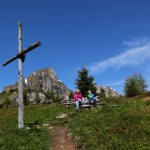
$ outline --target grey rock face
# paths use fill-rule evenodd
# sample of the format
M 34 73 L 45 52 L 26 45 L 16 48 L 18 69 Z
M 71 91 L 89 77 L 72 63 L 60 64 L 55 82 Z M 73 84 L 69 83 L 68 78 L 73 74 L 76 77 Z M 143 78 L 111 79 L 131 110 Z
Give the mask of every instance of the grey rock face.
M 63 82 L 59 80 L 53 68 L 46 68 L 39 70 L 33 73 L 26 78 L 24 78 L 24 90 L 25 88 L 28 92 L 27 91 L 27 96 L 30 102 L 34 103 L 36 95 L 36 91 L 38 91 L 38 95 L 41 103 L 44 103 L 42 102 L 46 101 L 46 97 L 44 93 L 48 91 L 52 91 L 53 92 L 57 95 L 58 95 L 62 98 L 67 96 L 68 97 L 71 91 L 71 90 L 68 89 Z M 16 84 L 5 87 L 3 91 L 4 91 L 8 93 L 15 91 L 18 89 L 18 83 L 14 83 Z
M 35 103 L 36 92 L 29 92 L 27 95 L 29 100 L 32 104 L 36 104 Z
M 41 92 L 37 93 L 39 94 L 40 102 L 40 103 L 44 103 L 46 100 L 46 96 Z
M 105 92 L 104 93 L 106 98 L 107 97 L 118 97 L 121 95 L 119 94 L 113 89 L 108 86 L 98 86 L 97 89 L 97 93 Z
M 33 92 L 28 92 L 27 94 L 29 102 L 33 104 L 37 103 L 35 101 L 37 95 L 38 95 L 40 102 L 40 103 L 44 103 L 46 101 L 46 97 L 44 93 L 40 92 L 36 92 L 32 91 Z
M 57 79 L 59 78 L 57 77 L 55 72 L 53 68 L 47 68 L 45 69 L 39 70 L 35 72 L 26 78 L 27 85 L 26 83 L 26 85 L 28 89 L 39 90 L 45 91 L 45 92 L 49 90 L 50 91 L 52 91 L 60 96 L 66 96 L 66 95 L 68 96 L 70 92 L 70 90 L 65 86 L 63 82 L 59 82 L 61 81 Z

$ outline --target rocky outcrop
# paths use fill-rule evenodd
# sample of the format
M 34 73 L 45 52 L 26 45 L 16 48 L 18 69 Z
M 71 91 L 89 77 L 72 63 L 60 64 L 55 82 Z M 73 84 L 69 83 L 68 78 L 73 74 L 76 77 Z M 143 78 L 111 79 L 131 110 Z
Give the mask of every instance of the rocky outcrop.
M 24 88 L 27 92 L 28 100 L 29 98 L 30 102 L 33 102 L 36 96 L 36 92 L 38 91 L 38 95 L 42 103 L 43 102 L 47 99 L 46 98 L 44 92 L 51 91 L 56 94 L 54 95 L 60 95 L 58 96 L 62 98 L 64 97 L 68 97 L 71 91 L 72 90 L 69 90 L 61 80 L 59 80 L 53 68 L 45 68 L 40 70 L 39 70 L 33 73 L 26 78 L 24 78 Z M 15 85 L 11 85 L 4 88 L 3 92 L 10 93 L 16 92 L 18 88 L 18 83 L 13 84 Z
M 68 96 L 70 94 L 70 90 L 67 88 L 63 82 L 59 80 L 53 68 L 47 68 L 45 69 L 39 70 L 35 72 L 30 75 L 25 79 L 26 87 L 26 88 L 32 90 L 36 90 L 34 89 L 41 91 L 52 91 L 56 94 L 60 96 Z
M 105 97 L 118 97 L 121 95 L 119 94 L 113 89 L 108 86 L 98 86 L 97 89 L 97 93 L 103 93 Z

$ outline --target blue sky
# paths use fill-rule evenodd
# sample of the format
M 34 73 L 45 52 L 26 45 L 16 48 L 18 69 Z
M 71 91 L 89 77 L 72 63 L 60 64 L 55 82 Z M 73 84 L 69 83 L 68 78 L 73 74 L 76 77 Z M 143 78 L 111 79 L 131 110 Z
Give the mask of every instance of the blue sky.
M 18 21 L 21 21 L 23 26 L 23 48 L 25 48 L 37 41 L 39 41 L 43 44 L 35 50 L 29 53 L 28 54 L 24 63 L 24 77 L 26 77 L 33 72 L 39 69 L 50 67 L 54 68 L 59 79 L 63 81 L 70 89 L 75 90 L 75 85 L 74 83 L 77 76 L 77 69 L 81 69 L 83 65 L 89 68 L 91 73 L 95 78 L 96 85 L 108 85 L 120 93 L 123 93 L 124 81 L 126 77 L 134 74 L 135 73 L 141 73 L 149 85 L 150 85 L 150 17 L 150 0 L 35 0 L 13 0 L 13 2 L 9 0 L 0 0 L 0 64 L 2 64 L 13 56 L 18 52 Z M 0 66 L 0 91 L 2 91 L 3 87 L 14 83 L 18 80 L 18 61 L 14 61 L 14 62 L 5 67 Z

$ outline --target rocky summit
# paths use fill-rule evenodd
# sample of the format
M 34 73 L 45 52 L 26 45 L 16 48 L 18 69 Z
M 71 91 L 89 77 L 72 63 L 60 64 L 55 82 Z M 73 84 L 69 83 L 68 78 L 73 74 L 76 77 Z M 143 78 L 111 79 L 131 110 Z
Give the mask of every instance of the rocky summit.
M 30 75 L 26 78 L 24 78 L 24 89 L 32 91 L 37 91 L 44 92 L 51 91 L 60 96 L 61 97 L 68 96 L 70 94 L 71 90 L 68 89 L 64 83 L 60 80 L 58 78 L 53 68 L 43 68 L 45 69 L 38 70 Z M 18 82 L 13 85 L 12 85 L 5 87 L 3 91 L 7 93 L 12 92 L 10 91 L 15 91 L 18 87 Z
M 39 90 L 46 91 L 52 91 L 56 94 L 60 96 L 68 96 L 70 92 L 70 91 L 61 80 L 59 80 L 53 68 L 47 68 L 45 69 L 39 70 L 33 73 L 26 78 L 25 81 L 27 88 L 28 89 L 34 90 L 35 89 L 41 91 Z

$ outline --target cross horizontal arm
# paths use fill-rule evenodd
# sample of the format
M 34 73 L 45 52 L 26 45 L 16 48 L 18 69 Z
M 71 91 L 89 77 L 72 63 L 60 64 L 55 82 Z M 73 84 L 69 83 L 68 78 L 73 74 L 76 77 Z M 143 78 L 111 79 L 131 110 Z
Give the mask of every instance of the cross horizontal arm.
M 41 43 L 39 42 L 37 42 L 33 44 L 32 45 L 25 49 L 20 53 L 15 56 L 3 64 L 2 66 L 5 66 L 17 59 L 20 58 L 21 58 L 27 53 L 32 50 L 41 45 Z
M 17 55 L 21 56 L 24 55 L 30 51 L 41 45 L 41 43 L 40 42 L 36 42 L 30 46 L 22 51 L 22 52 Z

